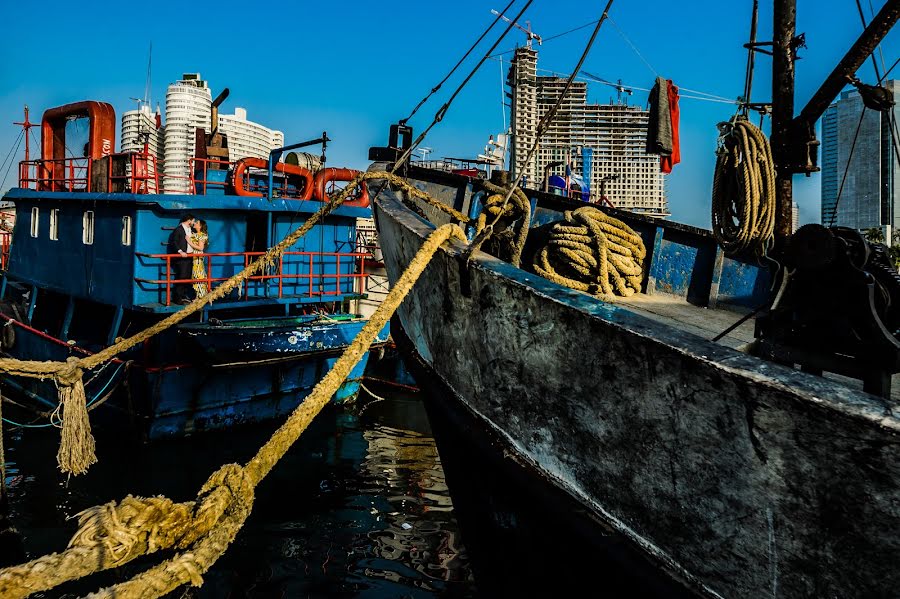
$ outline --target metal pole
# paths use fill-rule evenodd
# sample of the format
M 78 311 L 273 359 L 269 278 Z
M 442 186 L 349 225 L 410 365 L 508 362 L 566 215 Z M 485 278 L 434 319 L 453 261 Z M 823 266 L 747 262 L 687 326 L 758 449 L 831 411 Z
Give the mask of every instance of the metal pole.
M 792 233 L 792 174 L 782 166 L 790 162 L 789 145 L 791 124 L 794 113 L 794 57 L 793 43 L 796 25 L 796 0 L 775 0 L 774 5 L 772 92 L 773 98 L 771 144 L 776 170 L 776 199 L 775 232 L 776 248 L 783 248 L 786 240 Z
M 745 80 L 745 85 L 744 98 L 745 106 L 743 110 L 744 115 L 747 116 L 747 106 L 751 101 L 755 56 L 755 51 L 754 46 L 756 41 L 758 18 L 758 0 L 754 0 L 753 4 L 750 34 L 750 38 L 748 46 L 747 70 Z
M 849 50 L 801 112 L 798 118 L 809 123 L 814 123 L 824 112 L 847 83 L 847 76 L 853 75 L 900 18 L 900 0 L 888 0 L 866 29 Z

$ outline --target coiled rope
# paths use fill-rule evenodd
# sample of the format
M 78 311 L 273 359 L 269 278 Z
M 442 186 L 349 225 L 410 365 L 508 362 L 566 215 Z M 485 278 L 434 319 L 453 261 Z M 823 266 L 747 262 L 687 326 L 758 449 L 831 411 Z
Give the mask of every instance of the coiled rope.
M 739 118 L 732 121 L 719 124 L 720 136 L 712 193 L 712 229 L 717 240 L 727 255 L 765 255 L 772 242 L 775 222 L 775 170 L 769 141 L 761 130 L 745 119 Z
M 563 213 L 566 219 L 551 226 L 548 242 L 536 253 L 533 266 L 536 273 L 556 283 L 595 295 L 607 301 L 613 301 L 616 295 L 627 297 L 640 291 L 643 266 L 646 250 L 642 239 L 626 224 L 593 207 L 585 207 Z
M 513 185 L 511 190 L 486 181 L 481 181 L 480 184 L 491 194 L 485 201 L 481 212 L 476 221 L 476 234 L 484 243 L 490 236 L 496 245 L 490 253 L 507 260 L 516 267 L 520 267 L 521 257 L 529 231 L 531 211 L 531 205 L 529 199 L 521 188 Z M 486 224 L 489 216 L 493 218 L 490 225 Z M 506 194 L 511 193 L 508 202 Z

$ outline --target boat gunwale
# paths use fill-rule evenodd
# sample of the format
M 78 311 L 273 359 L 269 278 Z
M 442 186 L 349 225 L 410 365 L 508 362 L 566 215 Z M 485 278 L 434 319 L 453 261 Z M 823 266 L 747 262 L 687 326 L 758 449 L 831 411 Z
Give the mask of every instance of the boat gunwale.
M 752 356 L 708 340 L 693 333 L 666 326 L 621 306 L 557 284 L 537 275 L 515 267 L 479 249 L 470 256 L 472 266 L 559 304 L 581 312 L 591 318 L 597 318 L 657 345 L 666 347 L 707 363 L 725 372 L 744 377 L 758 384 L 781 391 L 798 404 L 832 410 L 846 416 L 857 418 L 900 434 L 900 418 L 893 412 L 894 402 L 850 387 L 846 385 Z M 386 189 L 374 200 L 380 209 L 423 240 L 435 229 L 435 225 L 414 212 L 398 198 L 393 190 Z M 451 237 L 440 249 L 458 261 L 465 255 L 469 245 Z

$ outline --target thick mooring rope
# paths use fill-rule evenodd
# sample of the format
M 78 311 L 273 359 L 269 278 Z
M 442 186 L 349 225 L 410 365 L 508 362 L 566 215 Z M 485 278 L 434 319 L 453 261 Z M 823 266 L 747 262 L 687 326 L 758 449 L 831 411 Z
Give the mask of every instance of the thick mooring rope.
M 565 213 L 565 220 L 551 226 L 549 241 L 536 253 L 533 266 L 536 273 L 556 283 L 595 295 L 607 301 L 613 301 L 617 295 L 627 297 L 640 291 L 643 263 L 646 253 L 643 241 L 632 229 L 622 222 L 593 207 L 585 207 Z
M 484 203 L 483 208 L 476 222 L 476 234 L 482 242 L 492 235 L 499 245 L 504 245 L 502 259 L 507 259 L 516 267 L 520 266 L 522 252 L 524 248 L 530 226 L 531 206 L 529 199 L 521 188 L 514 186 L 508 201 L 506 195 L 511 190 L 486 181 L 479 182 L 490 194 Z M 481 235 L 489 225 L 491 228 L 486 235 Z M 489 216 L 493 218 L 490 225 L 487 224 Z M 517 230 L 513 228 L 514 223 L 518 223 Z M 473 244 L 474 250 L 478 248 Z
M 127 581 L 91 594 L 92 598 L 117 599 L 158 597 L 188 583 L 198 587 L 202 582 L 202 576 L 223 553 L 234 539 L 252 509 L 254 490 L 294 443 L 335 393 L 411 289 L 438 249 L 450 236 L 465 242 L 465 236 L 457 224 L 447 224 L 431 233 L 387 296 L 351 344 L 301 405 L 296 408 L 288 419 L 244 466 L 229 463 L 213 474 L 201 489 L 196 501 L 175 503 L 164 497 L 143 498 L 128 496 L 124 500 L 88 509 L 79 514 L 79 528 L 64 552 L 41 557 L 25 564 L 0 570 L 0 597 L 16 598 L 51 589 L 65 582 L 121 565 L 142 555 L 165 549 L 181 550 L 179 554 Z
M 775 172 L 770 144 L 763 132 L 747 120 L 739 118 L 734 121 L 719 124 L 721 134 L 712 192 L 712 228 L 716 239 L 728 255 L 765 255 L 772 241 L 775 221 Z
M 53 377 L 59 389 L 59 405 L 62 412 L 62 425 L 61 442 L 57 457 L 60 469 L 64 472 L 76 475 L 84 473 L 96 461 L 95 444 L 87 414 L 85 393 L 82 379 L 83 371 L 97 367 L 201 310 L 207 305 L 223 297 L 265 268 L 273 266 L 284 252 L 292 246 L 330 212 L 342 204 L 360 184 L 370 179 L 386 180 L 410 194 L 446 211 L 457 219 L 467 223 L 466 216 L 442 204 L 397 175 L 375 171 L 360 174 L 347 184 L 345 188 L 328 199 L 321 208 L 299 227 L 240 272 L 223 282 L 209 293 L 199 298 L 147 329 L 83 358 L 71 357 L 65 362 L 20 360 L 8 358 L 0 359 L 0 371 L 13 375 L 44 379 Z

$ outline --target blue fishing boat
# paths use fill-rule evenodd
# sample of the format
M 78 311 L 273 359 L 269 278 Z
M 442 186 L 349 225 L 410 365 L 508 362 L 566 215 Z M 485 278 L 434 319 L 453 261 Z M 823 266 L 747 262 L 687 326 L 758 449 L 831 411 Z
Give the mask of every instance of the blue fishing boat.
M 900 422 L 892 378 L 900 369 L 900 279 L 883 246 L 865 240 L 858 231 L 812 224 L 791 233 L 791 176 L 816 171 L 815 122 L 900 16 L 900 3 L 889 0 L 798 116 L 794 114 L 793 62 L 797 45 L 794 1 L 775 1 L 773 42 L 768 43 L 774 53 L 771 155 L 736 152 L 726 136 L 717 166 L 714 201 L 738 168 L 775 161 L 766 184 L 769 202 L 752 208 L 768 220 L 770 236 L 755 253 L 735 249 L 735 232 L 746 225 L 735 182 L 722 221 L 714 214 L 715 232 L 519 187 L 516 172 L 490 182 L 418 167 L 406 160 L 415 146 L 406 121 L 392 127 L 388 146 L 369 151 L 374 168 L 403 174 L 411 188 L 386 183 L 374 201 L 375 218 L 389 279 L 395 283 L 435 228 L 453 222 L 470 227 L 469 244 L 453 238 L 439 249 L 395 315 L 394 338 L 428 397 L 426 405 L 480 589 L 491 596 L 527 596 L 593 589 L 618 596 L 789 597 L 895 597 L 900 580 Z M 545 116 L 533 137 L 538 140 L 553 116 Z M 609 566 L 614 583 L 598 573 Z
M 115 114 L 110 104 L 81 102 L 47 110 L 43 115 L 41 159 L 21 162 L 19 184 L 2 198 L 14 204 L 19 218 L 0 287 L 3 355 L 25 360 L 60 360 L 94 353 L 157 322 L 183 307 L 180 297 L 213 291 L 318 211 L 334 186 L 353 177 L 353 170 L 327 168 L 316 171 L 278 161 L 285 150 L 317 144 L 325 147 L 327 136 L 273 151 L 268 160 L 250 157 L 230 163 L 227 159 L 227 139 L 213 127 L 211 135 L 198 128 L 196 157 L 190 160 L 190 181 L 179 181 L 172 194 L 153 153 L 114 151 Z M 371 216 L 367 198 L 361 196 L 329 213 L 277 261 L 186 321 L 151 338 L 138 347 L 85 375 L 87 401 L 93 423 L 108 430 L 138 430 L 148 439 L 176 436 L 273 418 L 290 412 L 305 397 L 365 322 L 351 313 L 355 301 L 363 297 L 367 253 L 356 250 L 356 218 Z M 41 424 L 56 407 L 56 391 L 50 382 L 5 375 L 2 386 L 17 396 L 17 422 Z M 167 240 L 187 213 L 207 223 L 209 247 L 190 254 L 194 271 L 191 279 L 177 278 L 173 266 L 183 255 L 167 252 Z M 72 157 L 65 140 L 67 121 L 84 118 L 89 125 L 84 157 Z M 363 359 L 336 395 L 338 401 L 354 397 L 367 361 Z M 387 341 L 386 329 L 376 343 Z

